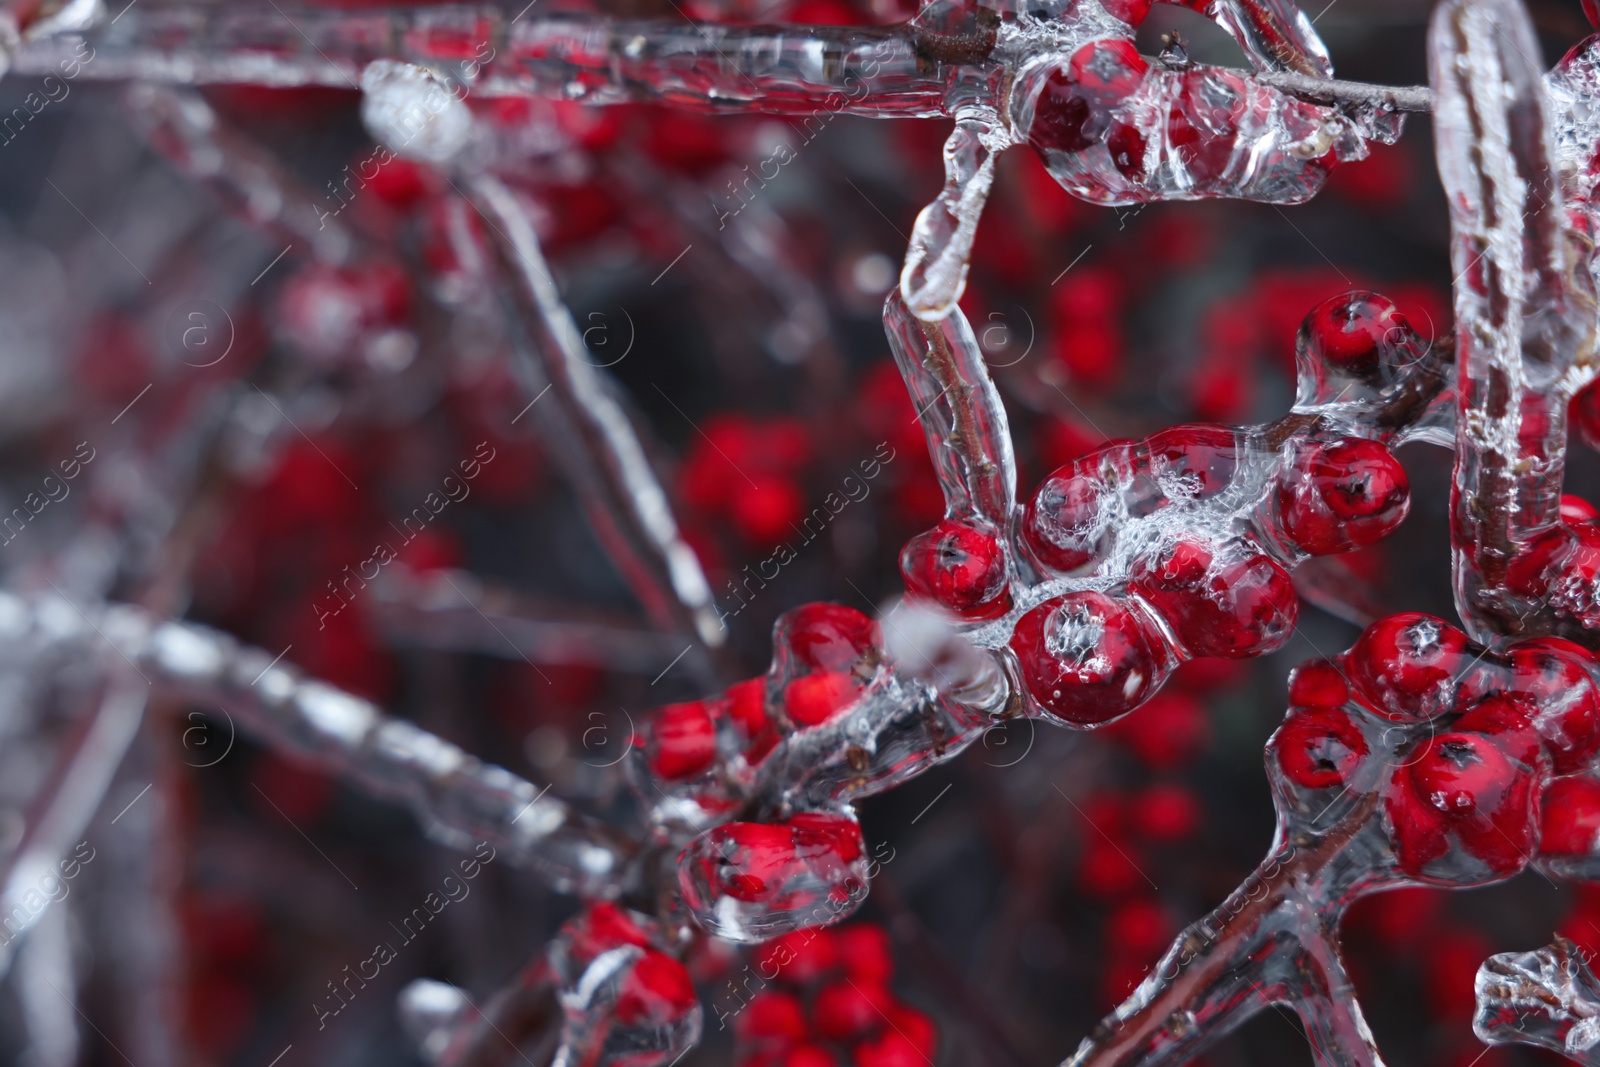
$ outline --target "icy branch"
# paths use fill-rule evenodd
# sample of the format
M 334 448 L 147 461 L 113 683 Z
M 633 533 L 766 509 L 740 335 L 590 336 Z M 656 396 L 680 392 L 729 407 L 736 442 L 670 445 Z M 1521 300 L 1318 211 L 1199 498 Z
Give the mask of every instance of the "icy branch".
M 501 274 L 508 283 L 502 295 L 514 313 L 511 321 L 519 355 L 518 368 L 534 404 L 550 389 L 544 408 L 530 416 L 545 432 L 615 562 L 652 616 L 668 627 L 687 632 L 708 649 L 723 645 L 727 636 L 697 557 L 682 539 L 667 496 L 610 381 L 596 367 L 551 277 L 530 220 L 509 189 L 495 178 L 483 176 L 473 180 L 474 204 L 489 222 Z
M 1575 254 L 1551 157 L 1543 81 L 1531 58 L 1539 48 L 1528 15 L 1515 0 L 1446 0 L 1436 11 L 1430 27 L 1430 76 L 1437 106 L 1434 127 L 1441 174 L 1451 206 L 1456 324 L 1458 406 L 1452 524 L 1457 608 L 1474 636 L 1548 632 L 1554 620 L 1509 595 L 1512 559 L 1540 536 L 1558 530 L 1568 399 L 1591 371 L 1596 316 L 1593 284 L 1585 258 Z

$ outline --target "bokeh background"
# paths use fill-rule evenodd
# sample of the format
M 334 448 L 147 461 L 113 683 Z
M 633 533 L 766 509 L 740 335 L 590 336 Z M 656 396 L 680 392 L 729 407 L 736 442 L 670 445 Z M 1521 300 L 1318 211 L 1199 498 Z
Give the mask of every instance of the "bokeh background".
M 629 663 L 613 641 L 556 641 L 526 660 L 486 639 L 470 652 L 404 630 L 375 594 L 317 624 L 328 586 L 484 440 L 496 458 L 401 557 L 408 574 L 468 569 L 554 627 L 574 621 L 640 637 L 644 619 L 550 459 L 500 358 L 504 339 L 459 307 L 436 177 L 397 162 L 339 212 L 387 249 L 388 265 L 340 276 L 280 248 L 171 166 L 140 137 L 121 86 L 84 79 L 0 143 L 0 511 L 153 380 L 165 383 L 101 438 L 83 492 L 50 508 L 0 552 L 7 580 L 35 587 L 95 520 L 138 542 L 137 513 L 164 490 L 132 457 L 206 415 L 197 397 L 224 382 L 268 392 L 295 430 L 245 458 L 180 608 L 392 710 L 595 811 L 626 819 L 634 805 L 615 762 L 649 707 L 705 694 L 705 682 L 647 634 Z M 946 122 L 834 118 L 768 181 L 745 183 L 794 132 L 779 119 L 506 101 L 492 106 L 527 129 L 526 187 L 546 210 L 540 234 L 576 321 L 638 415 L 731 625 L 738 677 L 765 670 L 773 618 L 805 600 L 832 599 L 871 612 L 900 593 L 895 555 L 942 507 L 923 444 L 877 320 L 917 210 L 938 192 Z M 890 932 L 900 996 L 940 1022 L 939 1064 L 1016 1067 L 1057 1063 L 1138 980 L 1183 925 L 1213 908 L 1261 859 L 1273 825 L 1260 748 L 1280 716 L 1290 666 L 1349 646 L 1362 613 L 1420 609 L 1450 617 L 1447 452 L 1409 445 L 1413 513 L 1388 543 L 1307 574 L 1320 585 L 1287 649 L 1247 665 L 1196 662 L 1126 723 L 1081 736 L 1018 723 L 861 810 L 868 843 L 893 849 L 859 918 Z M 121 1064 L 150 1028 L 165 1028 L 180 1063 L 264 1066 L 289 1045 L 282 1067 L 422 1063 L 396 1019 L 395 992 L 418 976 L 489 993 L 537 953 L 574 904 L 497 863 L 323 1029 L 313 1004 L 454 866 L 407 815 L 249 742 L 209 709 L 182 707 L 141 747 L 89 831 L 96 850 L 47 936 L 69 939 L 81 1014 L 54 1006 L 85 1064 Z M 1050 470 L 1102 442 L 1189 421 L 1267 422 L 1289 407 L 1294 331 L 1313 304 L 1349 288 L 1389 294 L 1424 337 L 1450 331 L 1448 224 L 1425 116 L 1394 146 L 1340 170 L 1310 205 L 1166 204 L 1111 210 L 1072 201 L 1025 149 L 1007 154 L 980 231 L 965 307 L 1009 406 L 1025 492 Z M 1349 966 L 1389 1063 L 1466 1067 L 1555 1061 L 1523 1049 L 1486 1051 L 1470 1034 L 1473 971 L 1490 953 L 1544 945 L 1553 929 L 1600 949 L 1600 894 L 1529 874 L 1480 892 L 1401 891 L 1363 901 L 1344 924 Z M 354 91 L 208 89 L 216 113 L 319 195 L 372 150 Z M 1425 3 L 1335 0 L 1313 15 L 1343 77 L 1394 84 L 1424 82 Z M 0 707 L 0 846 L 10 847 L 74 708 L 67 691 Z M 610 13 L 745 21 L 888 22 L 909 14 L 882 0 L 681 6 L 637 0 Z M 1210 1065 L 1312 1062 L 1292 1012 L 1267 1012 L 1205 1054 Z M 11 978 L 0 990 L 0 1062 L 48 1064 L 67 1054 L 30 1042 L 22 1015 L 50 1011 L 51 993 Z M 1159 5 L 1140 33 L 1146 54 L 1175 29 L 1197 60 L 1245 65 L 1235 46 L 1198 14 Z M 823 534 L 804 545 L 794 526 L 885 442 L 895 457 Z M 743 958 L 699 958 L 709 1037 L 685 1067 L 735 1061 L 715 1008 Z M 1589 31 L 1576 1 L 1533 4 L 1548 64 Z M 149 930 L 118 901 L 153 869 L 178 908 L 172 929 Z M 798 557 L 745 605 L 726 590 L 783 542 Z M 228 333 L 228 358 L 208 367 L 174 339 L 191 320 Z M 338 315 L 359 317 L 360 359 L 317 353 Z M 1600 462 L 1574 440 L 1568 491 L 1600 494 Z M 176 990 L 151 990 L 141 978 L 146 955 L 165 953 Z M 19 106 L 38 80 L 0 80 L 0 116 Z M 108 819 L 157 778 L 160 790 L 113 824 Z

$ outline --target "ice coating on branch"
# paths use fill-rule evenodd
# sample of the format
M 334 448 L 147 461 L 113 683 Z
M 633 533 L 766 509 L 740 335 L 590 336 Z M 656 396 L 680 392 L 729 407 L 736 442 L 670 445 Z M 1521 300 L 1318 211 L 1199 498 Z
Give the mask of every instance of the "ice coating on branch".
M 944 147 L 945 185 L 938 198 L 922 210 L 915 222 L 899 286 L 907 304 L 923 317 L 934 321 L 950 313 L 964 289 L 976 229 L 992 183 L 997 154 L 1013 144 L 992 106 L 975 102 L 956 111 L 956 125 Z
M 1294 204 L 1315 195 L 1334 164 L 1366 156 L 1366 139 L 1391 141 L 1399 135 L 1399 117 L 1373 110 L 1357 118 L 1331 107 L 1308 103 L 1233 71 L 1211 67 L 1153 68 L 1138 54 L 1131 29 L 1148 13 L 1148 5 L 1079 0 L 1045 21 L 1030 13 L 1010 13 L 994 31 L 993 52 L 1015 75 L 1004 90 L 989 67 L 963 67 L 945 96 L 945 108 L 957 121 L 944 149 L 945 184 L 938 198 L 918 215 L 901 280 L 901 297 L 916 316 L 933 322 L 950 313 L 963 289 L 974 235 L 993 177 L 995 155 L 1025 140 L 1039 152 L 1052 176 L 1076 197 L 1103 204 L 1225 197 Z M 1324 77 L 1332 73 L 1326 52 L 1308 21 L 1292 4 L 1275 0 L 1220 0 L 1197 8 L 1233 34 L 1260 68 Z M 974 20 L 970 9 L 956 3 L 926 7 L 917 22 L 924 27 Z
M 1334 165 L 1366 156 L 1366 139 L 1391 131 L 1364 127 L 1334 108 L 1308 103 L 1229 69 L 1199 66 L 1179 71 L 1147 63 L 1129 39 L 1102 39 L 1036 62 L 1020 72 L 1011 100 L 1011 121 L 1039 154 L 1056 180 L 1076 197 L 1105 205 L 1227 197 L 1283 204 L 1304 202 L 1317 193 Z
M 1584 953 L 1576 944 L 1558 936 L 1549 946 L 1529 952 L 1495 954 L 1479 967 L 1475 980 L 1477 1007 L 1473 1020 L 1474 1033 L 1488 1045 L 1526 1044 L 1548 1049 L 1586 1066 L 1600 1065 L 1600 987 Z
M 977 520 L 1003 530 L 1008 524 L 1015 506 L 1017 476 L 1007 415 L 971 328 L 963 315 L 953 314 L 936 323 L 926 323 L 914 316 L 898 293 L 890 295 L 882 315 L 891 350 L 905 380 L 922 425 L 947 506 L 947 518 Z
M 1473 635 L 1552 633 L 1561 614 L 1577 614 L 1580 625 L 1594 625 L 1533 561 L 1557 554 L 1574 539 L 1559 519 L 1568 400 L 1593 374 L 1596 309 L 1588 236 L 1570 229 L 1553 161 L 1542 80 L 1532 57 L 1538 55 L 1537 39 L 1524 9 L 1512 0 L 1451 0 L 1436 9 L 1429 29 L 1430 67 L 1437 155 L 1451 210 L 1457 357 L 1456 459 L 1452 501 L 1455 594 L 1458 609 Z
M 241 645 L 220 632 L 199 625 L 160 621 L 129 605 L 102 606 L 86 616 L 58 595 L 28 599 L 0 592 L 0 632 L 5 648 L 0 665 L 40 665 L 63 660 L 105 658 L 118 665 L 128 663 L 163 694 L 225 711 L 245 732 L 339 774 L 353 786 L 411 807 L 426 830 L 443 843 L 468 848 L 484 840 L 535 870 L 561 891 L 603 896 L 619 891 L 622 870 L 635 844 L 613 828 L 587 819 L 504 768 L 487 764 L 406 720 L 389 717 L 371 703 L 306 677 L 280 657 Z
M 1191 0 L 1186 5 L 1206 15 L 1229 33 L 1245 52 L 1257 70 L 1280 69 L 1313 76 L 1328 77 L 1333 74 L 1333 66 L 1326 47 L 1306 14 L 1291 0 Z
M 528 212 L 507 185 L 486 174 L 473 181 L 475 207 L 494 222 L 490 235 L 493 276 L 514 319 L 512 342 L 520 358 L 515 368 L 533 404 L 549 389 L 554 393 L 538 422 L 557 459 L 566 469 L 604 545 L 648 611 L 667 629 L 682 629 L 705 649 L 720 647 L 728 638 L 698 558 L 683 538 L 668 497 L 614 385 L 590 353 L 556 287 Z

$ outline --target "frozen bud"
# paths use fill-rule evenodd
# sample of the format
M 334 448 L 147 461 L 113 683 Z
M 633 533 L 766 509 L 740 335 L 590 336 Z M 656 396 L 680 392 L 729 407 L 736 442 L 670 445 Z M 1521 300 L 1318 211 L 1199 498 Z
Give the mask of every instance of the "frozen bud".
M 449 1043 L 455 1029 L 471 1011 L 470 1002 L 462 990 L 450 984 L 430 979 L 417 979 L 407 984 L 398 996 L 398 1012 L 402 1028 L 415 1040 L 424 1059 L 435 1063 Z
M 1600 1063 L 1600 988 L 1579 947 L 1559 936 L 1550 946 L 1531 952 L 1495 954 L 1483 963 L 1476 974 L 1475 987 L 1477 1007 L 1472 1026 L 1479 1039 L 1490 1044 L 1525 1043 L 1548 1049 L 1585 1064 Z
M 454 157 L 466 144 L 472 131 L 472 117 L 465 104 L 437 73 L 417 65 L 380 59 L 365 66 L 360 83 L 364 94 L 361 111 L 363 122 L 373 137 L 403 157 L 440 164 Z
M 936 610 L 910 601 L 900 601 L 885 616 L 885 651 L 898 676 L 925 682 L 935 687 L 946 697 L 971 707 L 990 712 L 999 710 L 1008 693 L 1004 676 L 992 655 L 972 644 L 946 617 Z

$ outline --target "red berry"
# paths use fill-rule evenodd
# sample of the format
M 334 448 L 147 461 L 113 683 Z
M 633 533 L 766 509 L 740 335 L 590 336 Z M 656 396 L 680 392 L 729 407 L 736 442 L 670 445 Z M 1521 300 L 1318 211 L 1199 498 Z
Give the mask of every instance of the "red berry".
M 789 718 L 800 728 L 819 726 L 849 708 L 859 694 L 859 689 L 848 674 L 830 671 L 816 674 L 804 675 L 789 682 L 784 691 L 784 707 Z
M 636 961 L 619 988 L 615 1010 L 618 1021 L 628 1026 L 663 1026 L 673 1023 L 698 1006 L 698 1001 L 689 972 L 682 962 L 657 950 L 646 950 L 645 954 Z
M 1538 760 L 1540 753 L 1540 738 L 1535 730 L 1528 710 L 1529 706 L 1523 699 L 1503 694 L 1494 694 L 1478 702 L 1451 724 L 1452 732 L 1479 733 L 1493 736 L 1510 757 L 1530 765 Z
M 1284 535 L 1303 550 L 1314 555 L 1334 554 L 1377 542 L 1394 530 L 1409 512 L 1409 481 L 1402 467 L 1384 444 L 1359 438 L 1345 438 L 1333 444 L 1314 446 L 1296 457 L 1291 468 L 1282 477 L 1277 496 L 1279 522 Z
M 727 823 L 706 832 L 680 859 L 680 888 L 696 910 L 713 908 L 716 900 L 705 900 L 707 894 L 746 903 L 783 904 L 802 893 L 809 899 L 838 889 L 860 892 L 854 868 L 864 849 L 858 825 L 845 817 L 803 812 L 782 823 Z M 819 914 L 816 921 L 831 917 Z
M 1131 815 L 1134 824 L 1142 835 L 1155 842 L 1174 842 L 1186 839 L 1200 826 L 1202 815 L 1201 804 L 1194 792 L 1181 785 L 1169 784 L 1152 786 L 1133 800 Z
M 1552 781 L 1545 789 L 1541 804 L 1540 857 L 1586 859 L 1600 850 L 1600 782 L 1591 777 L 1564 777 Z
M 1573 398 L 1569 406 L 1569 418 L 1572 426 L 1577 432 L 1580 438 L 1592 449 L 1600 450 L 1600 381 L 1594 381 L 1583 387 Z M 1586 9 L 1592 0 L 1584 0 Z
M 1204 704 L 1190 693 L 1176 691 L 1170 687 L 1151 696 L 1136 718 L 1129 718 L 1106 727 L 1110 736 L 1127 747 L 1147 766 L 1158 771 L 1173 770 L 1189 762 L 1207 744 L 1209 724 Z M 1229 661 L 1214 660 L 1197 662 L 1229 663 Z M 1181 678 L 1184 667 L 1177 672 Z
M 838 1067 L 837 1060 L 833 1053 L 818 1045 L 812 1044 L 799 1044 L 790 1049 L 782 1062 L 782 1067 Z
M 867 1036 L 883 1025 L 884 1012 L 894 998 L 881 986 L 865 985 L 852 980 L 830 984 L 818 992 L 812 1007 L 812 1019 L 818 1033 L 825 1037 L 840 1041 Z
M 1028 133 L 1031 144 L 1041 153 L 1058 152 L 1077 153 L 1102 142 L 1112 125 L 1111 110 L 1120 100 L 1136 91 L 1149 67 L 1130 40 L 1104 39 L 1089 43 L 1072 54 L 1065 67 L 1049 76 L 1036 101 L 1034 118 Z
M 1410 333 L 1409 325 L 1390 300 L 1375 293 L 1356 291 L 1331 298 L 1318 305 L 1306 318 L 1301 328 L 1301 342 L 1313 358 L 1354 377 L 1370 378 L 1381 368 L 1383 348 L 1397 336 Z
M 1560 518 L 1564 524 L 1578 526 L 1591 524 L 1600 519 L 1600 509 L 1581 497 L 1571 494 L 1563 494 L 1560 499 Z
M 886 985 L 895 971 L 888 932 L 881 927 L 870 923 L 855 923 L 832 931 L 839 958 L 851 980 L 863 985 Z
M 689 778 L 705 772 L 714 764 L 716 755 L 716 737 L 713 722 L 703 701 L 667 705 L 656 712 L 651 726 L 647 757 L 650 770 L 660 778 L 671 781 Z
M 1261 553 L 1235 547 L 1218 553 L 1207 543 L 1180 540 L 1154 560 L 1141 562 L 1130 577 L 1131 586 L 1159 611 L 1185 648 L 1194 656 L 1213 656 L 1237 659 L 1248 658 L 1281 647 L 1294 630 L 1299 601 L 1288 572 L 1276 562 Z
M 807 929 L 787 933 L 758 947 L 756 951 L 756 962 L 761 974 L 794 985 L 810 985 L 822 980 L 838 963 L 838 945 L 835 931 L 826 929 Z
M 730 685 L 725 694 L 724 712 L 733 722 L 746 743 L 743 756 L 751 764 L 759 763 L 780 740 L 777 730 L 766 710 L 766 678 L 759 677 Z
M 650 935 L 630 912 L 613 903 L 605 902 L 590 906 L 562 927 L 569 941 L 571 954 L 580 965 L 585 966 L 596 957 L 615 948 L 630 945 L 647 948 L 651 945 Z
M 1330 707 L 1310 707 L 1293 710 L 1269 742 L 1283 776 L 1299 788 L 1320 790 L 1348 785 L 1370 748 L 1358 724 L 1343 710 Z
M 1115 599 L 1099 592 L 1072 592 L 1039 605 L 1020 620 L 1009 642 L 1030 695 L 1047 714 L 1076 726 L 1095 726 L 1115 719 L 1137 707 L 1164 679 L 1170 667 L 1167 654 L 1152 626 Z
M 1438 618 L 1420 613 L 1407 613 L 1386 617 L 1370 625 L 1345 655 L 1346 675 L 1356 695 L 1377 713 L 1393 720 L 1418 722 L 1431 719 L 1449 710 L 1455 704 L 1459 678 L 1466 666 L 1466 634 Z
M 1101 501 L 1107 490 L 1097 474 L 1099 452 L 1092 456 L 1061 468 L 1044 480 L 1024 508 L 1019 532 L 1028 549 L 1040 564 L 1056 571 L 1069 572 L 1085 566 L 1101 554 L 1108 533 L 1106 509 Z
M 857 1045 L 854 1051 L 855 1067 L 926 1067 L 931 1060 L 931 1052 L 926 1054 L 904 1035 L 894 1030 L 887 1030 L 875 1040 L 866 1041 Z
M 1232 428 L 1208 424 L 1187 424 L 1170 428 L 1151 436 L 1147 441 L 1150 471 L 1167 495 L 1174 499 L 1199 499 L 1214 495 L 1230 483 L 1236 471 L 1239 453 L 1237 434 Z
M 1465 852 L 1487 866 L 1495 877 L 1506 877 L 1520 870 L 1529 860 L 1537 841 L 1538 798 L 1535 772 L 1511 759 L 1493 736 L 1477 733 L 1451 732 L 1426 739 L 1419 750 L 1398 768 L 1385 794 L 1385 808 L 1400 868 L 1415 878 L 1453 885 L 1472 875 L 1447 869 L 1424 872 L 1450 851 L 1449 834 L 1454 834 Z
M 1104 0 L 1102 5 L 1109 14 L 1130 26 L 1137 27 L 1147 18 L 1154 0 Z
M 809 603 L 783 614 L 775 628 L 776 643 L 787 648 L 803 669 L 817 671 L 847 671 L 871 651 L 881 645 L 881 634 L 877 622 L 858 611 L 841 605 L 826 603 Z
M 1307 661 L 1294 668 L 1290 675 L 1289 686 L 1289 704 L 1296 707 L 1341 707 L 1349 700 L 1349 688 L 1344 676 L 1333 661 L 1319 659 Z
M 888 1011 L 890 1025 L 894 1032 L 906 1038 L 919 1053 L 923 1064 L 933 1062 L 937 1048 L 938 1033 L 934 1022 L 926 1014 L 898 1003 Z
M 752 998 L 742 1011 L 736 1015 L 734 1025 L 736 1036 L 743 1041 L 770 1039 L 792 1042 L 802 1041 L 809 1033 L 802 1002 L 791 993 L 770 990 L 761 992 Z
M 910 592 L 914 595 L 934 602 L 954 614 L 976 618 L 992 618 L 1010 608 L 1010 598 L 1007 594 L 1008 562 L 999 539 L 991 529 L 966 521 L 946 519 L 910 540 L 901 551 L 899 561 L 901 573 Z
M 1519 642 L 1508 651 L 1509 669 L 1497 666 L 1477 672 L 1463 684 L 1463 698 L 1481 693 L 1503 694 L 1517 703 L 1543 743 L 1557 775 L 1573 774 L 1589 767 L 1600 753 L 1600 690 L 1591 674 L 1592 655 L 1579 645 L 1557 638 L 1540 638 Z
M 1540 606 L 1591 629 L 1600 626 L 1600 597 L 1596 591 L 1600 586 L 1600 527 L 1586 524 L 1577 526 L 1562 525 L 1535 540 L 1513 556 L 1507 570 L 1506 587 L 1519 595 L 1544 601 Z

